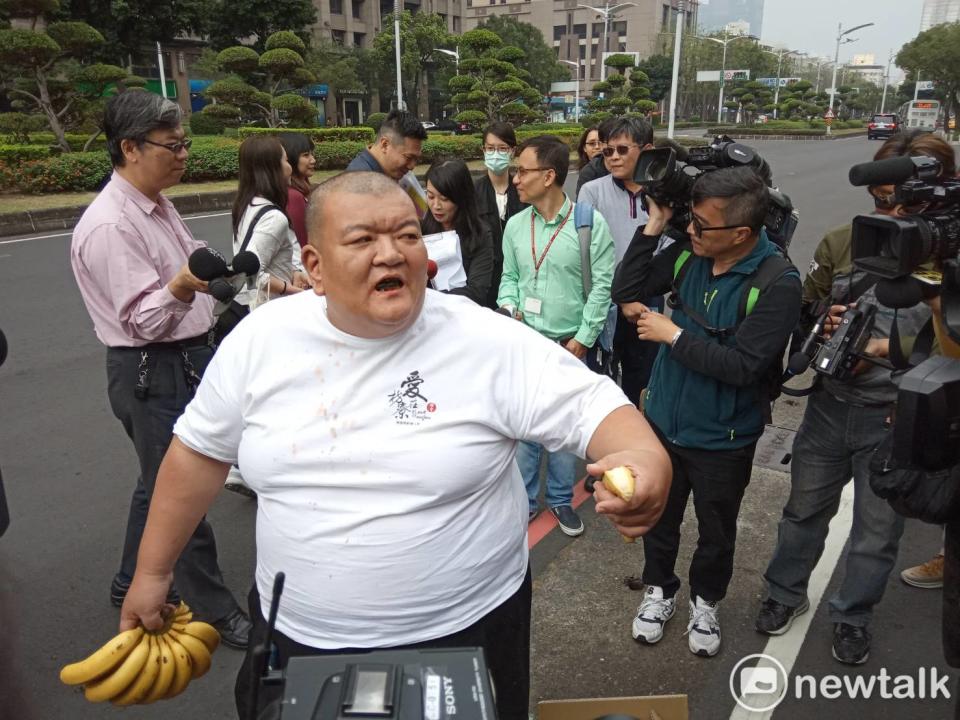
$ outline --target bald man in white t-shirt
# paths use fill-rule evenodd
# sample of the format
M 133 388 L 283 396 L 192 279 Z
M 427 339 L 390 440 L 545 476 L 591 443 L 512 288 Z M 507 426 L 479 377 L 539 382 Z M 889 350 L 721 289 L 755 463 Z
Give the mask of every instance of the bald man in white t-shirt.
M 483 646 L 495 686 L 499 718 L 526 718 L 529 699 L 530 576 L 526 538 L 527 497 L 514 459 L 518 439 L 596 459 L 587 469 L 593 476 L 621 464 L 633 468 L 638 492 L 628 504 L 596 485 L 597 506 L 625 536 L 636 537 L 650 529 L 661 513 L 672 476 L 668 458 L 647 423 L 610 379 L 591 373 L 568 352 L 520 324 L 460 298 L 426 290 L 427 260 L 414 203 L 395 183 L 376 173 L 343 174 L 320 186 L 311 201 L 304 264 L 315 290 L 268 304 L 244 320 L 222 344 L 192 402 L 175 427 L 175 438 L 160 471 L 134 580 L 121 613 L 121 628 L 159 628 L 172 565 L 189 532 L 213 501 L 231 464 L 237 464 L 258 496 L 256 584 L 250 595 L 255 645 L 264 639 L 272 580 L 282 570 L 286 583 L 274 634 L 279 668 L 292 656 L 371 648 Z M 249 653 L 237 681 L 238 710 L 247 712 Z

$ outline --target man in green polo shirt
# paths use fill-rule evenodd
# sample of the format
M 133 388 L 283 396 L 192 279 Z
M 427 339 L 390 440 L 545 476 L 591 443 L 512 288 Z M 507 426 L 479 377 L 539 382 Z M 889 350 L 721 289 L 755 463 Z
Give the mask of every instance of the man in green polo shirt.
M 607 224 L 599 213 L 594 213 L 590 254 L 592 284 L 589 295 L 585 296 L 581 266 L 580 242 L 574 220 L 574 204 L 563 191 L 569 164 L 569 146 L 555 137 L 543 135 L 529 139 L 517 148 L 517 169 L 513 180 L 521 201 L 531 206 L 510 218 L 503 232 L 503 271 L 497 302 L 499 306 L 543 336 L 562 345 L 582 362 L 602 330 L 609 305 L 614 263 L 614 244 Z M 570 536 L 581 535 L 584 525 L 571 506 L 577 457 L 568 453 L 550 453 L 548 457 L 546 501 L 562 532 Z M 544 447 L 523 441 L 517 451 L 517 461 L 527 489 L 531 521 L 538 512 L 539 472 Z

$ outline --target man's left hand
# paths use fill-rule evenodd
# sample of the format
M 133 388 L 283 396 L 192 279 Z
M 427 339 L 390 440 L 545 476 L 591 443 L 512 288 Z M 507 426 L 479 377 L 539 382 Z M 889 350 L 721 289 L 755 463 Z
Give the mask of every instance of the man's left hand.
M 622 535 L 631 538 L 642 536 L 656 524 L 665 508 L 671 481 L 670 472 L 652 472 L 648 469 L 659 465 L 650 460 L 650 451 L 627 450 L 615 453 L 604 457 L 595 463 L 588 464 L 586 470 L 592 476 L 600 478 L 605 471 L 620 466 L 627 466 L 636 478 L 634 494 L 630 501 L 624 501 L 607 489 L 601 481 L 594 485 L 594 496 L 597 512 L 606 515 Z
M 637 328 L 639 339 L 644 340 L 665 343 L 670 343 L 676 333 L 680 328 L 663 314 L 655 312 L 643 312 L 637 321 Z
M 576 357 L 579 359 L 583 359 L 586 355 L 588 348 L 574 339 L 568 341 L 564 347 Z

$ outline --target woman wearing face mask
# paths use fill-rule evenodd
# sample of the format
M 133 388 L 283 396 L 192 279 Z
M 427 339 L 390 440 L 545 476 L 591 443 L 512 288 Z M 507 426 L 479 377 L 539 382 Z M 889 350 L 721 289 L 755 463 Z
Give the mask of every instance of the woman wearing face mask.
M 469 170 L 462 160 L 436 161 L 428 171 L 426 177 L 426 192 L 429 211 L 421 223 L 424 235 L 450 231 L 455 231 L 458 235 L 466 282 L 464 286 L 451 289 L 449 293 L 464 295 L 478 304 L 493 307 L 490 302 L 491 292 L 495 295 L 498 287 L 492 287 L 494 268 L 494 252 L 490 227 L 482 221 L 477 211 L 476 195 Z M 502 264 L 497 267 L 497 281 Z
M 285 133 L 280 135 L 280 139 L 292 169 L 286 211 L 300 247 L 304 246 L 307 242 L 306 214 L 307 200 L 314 186 L 309 180 L 315 171 L 316 161 L 314 154 L 314 144 L 310 138 L 300 133 Z
M 487 173 L 475 183 L 478 211 L 480 216 L 491 229 L 494 254 L 494 267 L 488 301 L 483 303 L 495 308 L 503 261 L 502 248 L 502 239 L 503 229 L 508 219 L 526 207 L 526 203 L 521 202 L 513 181 L 513 175 L 509 169 L 517 142 L 513 127 L 508 122 L 494 122 L 485 129 L 483 135 L 484 159 Z

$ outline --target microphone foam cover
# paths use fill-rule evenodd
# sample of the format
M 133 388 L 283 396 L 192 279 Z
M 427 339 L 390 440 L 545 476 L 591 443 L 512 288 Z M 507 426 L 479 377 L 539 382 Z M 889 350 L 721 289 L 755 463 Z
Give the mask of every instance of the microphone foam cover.
M 427 275 L 429 280 L 435 278 L 438 272 L 438 266 L 436 262 L 432 260 L 428 259 L 427 264 Z
M 227 270 L 226 262 L 223 256 L 218 252 L 211 248 L 206 247 L 198 249 L 191 254 L 188 260 L 188 267 L 191 273 L 200 280 L 208 281 L 226 274 Z
M 913 307 L 922 301 L 923 295 L 920 282 L 911 276 L 894 279 L 884 279 L 877 282 L 875 290 L 877 299 L 884 306 L 894 309 L 901 309 Z
M 234 257 L 231 264 L 234 274 L 238 274 L 242 273 L 248 276 L 256 274 L 260 269 L 260 262 L 258 256 L 251 251 L 242 251 Z

